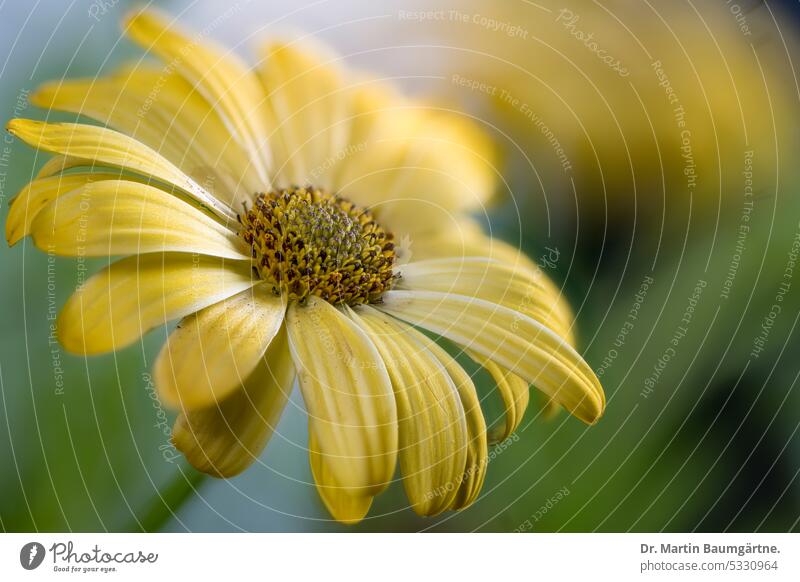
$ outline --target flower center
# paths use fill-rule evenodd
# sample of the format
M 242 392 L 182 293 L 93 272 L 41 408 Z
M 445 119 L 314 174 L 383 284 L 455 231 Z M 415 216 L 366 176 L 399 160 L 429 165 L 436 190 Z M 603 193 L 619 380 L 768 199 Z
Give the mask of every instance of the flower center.
M 275 293 L 288 293 L 288 298 L 302 301 L 312 293 L 333 304 L 353 304 L 377 302 L 394 283 L 393 266 L 395 258 L 393 235 L 382 228 L 367 209 L 360 208 L 343 198 L 312 187 L 292 187 L 258 195 L 252 207 L 238 217 L 242 227 L 239 235 L 251 246 L 255 269 L 260 278 L 271 283 Z

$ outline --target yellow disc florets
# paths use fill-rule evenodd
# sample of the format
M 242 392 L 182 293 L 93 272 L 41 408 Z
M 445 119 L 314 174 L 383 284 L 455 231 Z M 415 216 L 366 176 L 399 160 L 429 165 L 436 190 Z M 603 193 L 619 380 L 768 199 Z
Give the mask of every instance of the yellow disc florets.
M 369 211 L 358 207 L 344 198 L 310 187 L 292 187 L 258 195 L 253 205 L 239 216 L 242 237 L 251 246 L 255 269 L 260 278 L 272 284 L 274 292 L 287 294 L 288 298 L 302 301 L 311 293 L 333 304 L 353 304 L 377 302 L 385 291 L 390 289 L 394 282 L 393 267 L 395 256 L 393 236 L 380 226 Z

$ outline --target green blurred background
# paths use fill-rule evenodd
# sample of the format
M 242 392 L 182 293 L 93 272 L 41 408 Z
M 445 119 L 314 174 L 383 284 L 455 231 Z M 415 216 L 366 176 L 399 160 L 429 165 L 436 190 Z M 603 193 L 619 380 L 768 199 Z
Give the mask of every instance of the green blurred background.
M 173 453 L 165 429 L 174 417 L 153 399 L 148 369 L 168 330 L 153 331 L 142 343 L 112 355 L 85 359 L 68 355 L 49 339 L 51 318 L 73 290 L 78 274 L 74 261 L 49 258 L 26 242 L 0 253 L 0 397 L 0 528 L 9 531 L 793 531 L 800 529 L 800 366 L 798 333 L 800 270 L 794 263 L 800 243 L 798 82 L 795 72 L 796 3 L 739 3 L 738 11 L 722 0 L 654 7 L 621 2 L 458 2 L 288 2 L 235 2 L 233 16 L 217 23 L 222 7 L 218 2 L 159 2 L 197 29 L 215 22 L 213 35 L 245 52 L 259 36 L 305 30 L 337 47 L 352 65 L 377 70 L 415 94 L 425 94 L 478 119 L 503 152 L 502 187 L 486 221 L 492 233 L 524 248 L 563 288 L 577 312 L 580 349 L 601 378 L 608 396 L 607 414 L 591 429 L 564 414 L 547 421 L 535 401 L 515 437 L 491 450 L 489 475 L 480 499 L 468 510 L 423 520 L 411 512 L 398 481 L 375 503 L 366 521 L 350 528 L 332 522 L 316 496 L 307 462 L 305 411 L 296 391 L 260 463 L 232 481 L 205 480 Z M 100 74 L 139 53 L 120 36 L 118 22 L 131 2 L 46 1 L 0 5 L 0 117 L 44 116 L 27 105 L 26 95 L 43 80 Z M 0 154 L 0 216 L 5 217 L 8 202 L 44 161 L 21 144 L 5 139 Z M 661 62 L 684 107 L 690 127 L 696 186 L 689 189 L 679 131 L 653 63 Z M 628 76 L 608 68 L 576 29 L 625 64 Z M 453 74 L 506 91 L 517 103 L 457 83 Z M 403 12 L 442 9 L 444 18 L 411 18 Z M 570 159 L 567 171 L 560 162 L 557 147 Z

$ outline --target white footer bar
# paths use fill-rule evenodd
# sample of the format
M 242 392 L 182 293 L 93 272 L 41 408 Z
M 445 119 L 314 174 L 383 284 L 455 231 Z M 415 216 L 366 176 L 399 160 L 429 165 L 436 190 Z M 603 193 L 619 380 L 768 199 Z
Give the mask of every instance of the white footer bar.
M 339 534 L 64 534 L 0 534 L 0 580 L 97 579 L 116 580 L 166 579 L 167 575 L 202 575 L 204 581 L 213 576 L 228 577 L 225 582 L 251 578 L 255 574 L 265 581 L 293 579 L 355 582 L 366 579 L 372 582 L 468 579 L 499 580 L 508 578 L 574 580 L 581 576 L 616 580 L 800 580 L 800 535 L 791 534 Z

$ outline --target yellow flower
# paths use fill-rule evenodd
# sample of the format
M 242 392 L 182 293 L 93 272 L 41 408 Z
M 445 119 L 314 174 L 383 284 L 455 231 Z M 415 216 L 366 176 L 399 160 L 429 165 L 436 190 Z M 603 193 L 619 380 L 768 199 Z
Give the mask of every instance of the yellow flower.
M 127 256 L 87 280 L 68 301 L 58 320 L 58 335 L 65 348 L 77 354 L 98 354 L 125 348 L 153 328 L 180 318 L 154 364 L 154 378 L 162 400 L 180 410 L 172 439 L 193 466 L 217 477 L 231 477 L 254 462 L 270 437 L 297 376 L 309 419 L 309 460 L 321 498 L 337 521 L 356 522 L 365 517 L 373 498 L 391 483 L 398 458 L 413 509 L 424 516 L 468 506 L 480 492 L 487 463 L 486 425 L 473 382 L 451 354 L 430 338 L 444 338 L 478 362 L 494 377 L 508 413 L 502 437 L 517 429 L 527 404 L 529 383 L 585 422 L 593 423 L 602 415 L 605 399 L 597 378 L 572 346 L 572 316 L 553 283 L 511 247 L 487 238 L 466 215 L 488 201 L 494 184 L 490 145 L 477 128 L 445 111 L 426 108 L 400 97 L 377 80 L 343 71 L 337 57 L 320 48 L 289 42 L 267 44 L 254 71 L 226 50 L 178 32 L 166 18 L 145 10 L 128 18 L 126 32 L 165 65 L 136 64 L 108 78 L 54 83 L 41 88 L 31 98 L 37 106 L 87 115 L 109 126 L 12 120 L 7 130 L 33 146 L 56 154 L 12 203 L 6 228 L 10 245 L 30 234 L 36 247 L 65 256 Z
M 746 176 L 757 176 L 758 191 L 771 197 L 790 179 L 792 164 L 781 163 L 781 154 L 798 151 L 795 72 L 791 57 L 800 45 L 790 18 L 766 3 L 702 2 L 594 2 L 465 0 L 459 7 L 462 14 L 477 14 L 507 28 L 494 28 L 456 19 L 409 27 L 416 36 L 405 42 L 424 45 L 432 40 L 422 34 L 426 30 L 441 44 L 462 46 L 449 60 L 452 94 L 463 99 L 485 98 L 500 113 L 498 123 L 536 164 L 536 178 L 543 184 L 530 193 L 520 190 L 518 200 L 523 216 L 542 212 L 545 198 L 537 193 L 567 192 L 576 196 L 575 207 L 564 202 L 563 213 L 578 213 L 582 232 L 608 235 L 602 224 L 619 225 L 647 222 L 643 231 L 659 236 L 662 220 L 672 233 L 700 220 L 709 225 L 724 216 L 729 205 L 739 213 Z

